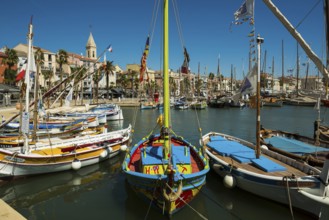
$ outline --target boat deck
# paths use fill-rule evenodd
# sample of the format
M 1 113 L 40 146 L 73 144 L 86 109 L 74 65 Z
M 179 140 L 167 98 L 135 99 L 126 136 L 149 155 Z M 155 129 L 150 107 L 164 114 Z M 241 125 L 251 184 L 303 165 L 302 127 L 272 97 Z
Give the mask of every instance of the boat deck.
M 294 176 L 299 177 L 308 175 L 307 173 L 303 172 L 298 169 L 291 166 L 288 166 L 284 163 L 279 160 L 271 158 L 274 162 L 278 164 L 287 168 L 287 170 L 283 171 L 281 171 L 267 172 L 259 168 L 252 163 L 241 163 L 229 156 L 223 156 L 219 154 L 215 151 L 209 148 L 206 148 L 219 159 L 224 161 L 229 164 L 232 164 L 234 167 L 247 170 L 253 172 L 264 175 L 272 176 L 276 176 L 280 177 L 296 175 Z M 262 156 L 269 158 L 268 156 L 263 154 Z
M 140 149 L 144 148 L 144 146 L 140 146 L 135 152 L 132 157 L 129 165 L 129 169 L 132 171 L 137 172 L 142 172 L 142 160 L 141 156 L 142 150 Z M 191 150 L 190 153 L 190 164 L 192 169 L 192 173 L 194 173 L 198 172 L 203 169 L 202 163 L 203 162 L 198 160 L 200 160 L 198 156 L 195 152 Z M 162 144 L 161 144 L 157 142 L 153 142 L 149 144 L 148 143 L 147 147 L 161 147 L 162 149 Z M 186 146 L 181 146 L 180 143 L 174 142 L 172 142 L 172 145 L 176 147 L 184 147 Z M 154 155 L 154 157 L 158 157 L 158 155 Z M 159 163 L 160 165 L 164 165 L 163 163 Z

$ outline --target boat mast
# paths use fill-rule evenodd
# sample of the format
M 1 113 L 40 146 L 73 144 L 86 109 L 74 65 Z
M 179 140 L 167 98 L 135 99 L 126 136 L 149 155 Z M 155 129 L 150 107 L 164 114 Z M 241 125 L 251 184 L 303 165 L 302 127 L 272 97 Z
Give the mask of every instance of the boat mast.
M 36 54 L 37 63 L 37 67 L 35 77 L 34 94 L 34 103 L 33 120 L 33 129 L 32 140 L 34 143 L 37 139 L 38 120 L 38 102 L 39 96 L 38 92 L 39 84 L 39 74 L 40 64 L 42 57 L 41 59 L 42 54 L 41 51 L 37 51 Z
M 27 64 L 27 68 L 25 74 L 25 82 L 26 86 L 25 99 L 25 110 L 23 113 L 22 130 L 24 137 L 24 143 L 25 153 L 28 153 L 29 149 L 29 101 L 30 81 L 30 69 L 32 53 L 32 43 L 33 33 L 32 16 L 30 22 L 29 27 L 29 31 L 27 36 L 28 38 L 28 51 Z
M 169 47 L 169 42 L 168 35 L 169 37 L 168 20 L 168 1 L 170 0 L 164 0 L 164 4 L 163 5 L 164 9 L 163 18 L 163 61 L 164 89 L 163 87 L 164 93 L 164 131 L 164 140 L 165 152 L 164 159 L 168 159 L 170 153 L 169 128 L 170 106 L 169 103 L 170 100 L 169 95 L 169 78 L 168 74 L 169 64 L 169 52 L 168 45 Z
M 297 58 L 296 63 L 297 61 L 296 66 L 296 73 L 297 77 L 296 88 L 296 92 L 298 98 L 299 84 L 299 54 L 298 47 L 299 49 L 298 40 L 297 42 Z
M 273 56 L 272 63 L 272 80 L 271 84 L 272 94 L 274 93 L 274 58 Z
M 312 60 L 318 69 L 322 73 L 323 77 L 327 80 L 329 79 L 329 74 L 327 69 L 319 58 L 312 50 L 309 45 L 308 45 L 300 34 L 284 16 L 279 10 L 272 2 L 271 0 L 262 0 L 265 4 L 279 20 L 289 32 L 297 41 L 301 46 L 310 59 Z
M 257 109 L 256 114 L 257 112 L 256 119 L 257 117 L 256 124 L 256 158 L 259 158 L 260 156 L 260 101 L 261 103 L 260 96 L 260 50 L 261 52 L 260 45 L 264 42 L 264 38 L 260 38 L 259 34 L 256 40 L 257 42 L 257 64 L 258 68 L 257 73 L 257 97 L 256 101 L 257 105 Z
M 282 73 L 281 88 L 281 93 L 283 96 L 284 88 L 283 90 L 284 84 L 284 42 L 282 39 Z
M 329 63 L 329 55 L 328 57 L 329 51 L 329 33 L 328 35 L 329 27 L 329 0 L 325 0 L 324 3 L 324 10 L 325 20 L 326 38 L 326 68 L 328 71 Z M 325 80 L 326 84 L 326 94 L 325 98 L 328 99 L 328 79 Z M 319 69 L 318 70 L 319 72 Z
M 218 61 L 217 74 L 219 81 L 219 87 L 220 85 L 219 90 L 220 95 L 221 93 L 222 87 L 222 83 L 220 71 L 220 56 L 219 54 Z
M 233 93 L 233 64 L 231 64 L 231 74 L 230 87 L 230 91 L 232 95 Z

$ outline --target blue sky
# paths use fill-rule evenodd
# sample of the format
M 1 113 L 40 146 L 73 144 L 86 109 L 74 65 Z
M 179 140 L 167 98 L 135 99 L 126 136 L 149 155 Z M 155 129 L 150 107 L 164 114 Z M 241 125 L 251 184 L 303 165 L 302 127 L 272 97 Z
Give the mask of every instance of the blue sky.
M 107 54 L 107 58 L 125 70 L 127 64 L 139 64 L 150 27 L 155 0 L 53 0 L 12 0 L 2 2 L 1 19 L 0 47 L 7 46 L 11 48 L 20 43 L 26 43 L 27 26 L 33 14 L 34 34 L 34 45 L 56 52 L 60 49 L 80 54 L 85 54 L 85 47 L 90 31 L 93 34 L 99 55 L 109 44 L 112 44 L 113 52 Z M 251 27 L 246 23 L 238 26 L 234 25 L 230 32 L 230 25 L 234 18 L 233 14 L 240 7 L 244 0 L 176 0 L 178 7 L 184 45 L 188 50 L 190 57 L 190 67 L 193 72 L 198 73 L 198 63 L 200 63 L 200 74 L 216 73 L 219 54 L 222 75 L 230 77 L 231 65 L 235 66 L 237 79 L 242 79 L 242 74 L 248 70 L 249 34 Z M 296 41 L 288 32 L 261 0 L 255 0 L 255 33 L 260 35 L 266 40 L 261 49 L 267 52 L 266 64 L 269 72 L 273 57 L 275 61 L 274 71 L 276 76 L 281 76 L 281 43 L 284 39 L 285 49 L 285 69 L 296 68 Z M 325 56 L 325 40 L 323 6 L 322 0 L 306 18 L 305 17 L 319 0 L 272 0 L 294 26 L 303 21 L 297 29 L 319 57 L 323 60 Z M 173 11 L 171 7 L 170 16 L 170 68 L 177 70 L 183 62 L 183 51 Z M 147 62 L 149 68 L 157 70 L 161 68 L 161 15 L 159 15 L 157 21 Z M 300 57 L 301 63 L 305 63 L 307 58 L 305 52 L 300 48 Z M 313 63 L 310 64 L 310 75 L 316 75 L 317 71 Z M 305 76 L 305 67 L 301 66 L 300 74 Z

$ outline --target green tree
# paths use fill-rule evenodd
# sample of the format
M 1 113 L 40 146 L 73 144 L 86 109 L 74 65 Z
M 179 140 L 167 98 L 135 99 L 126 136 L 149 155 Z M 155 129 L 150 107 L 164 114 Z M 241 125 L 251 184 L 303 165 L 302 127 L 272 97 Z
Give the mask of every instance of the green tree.
M 127 74 L 120 74 L 120 77 L 118 79 L 119 84 L 124 91 L 125 92 L 127 88 L 129 81 L 128 76 L 127 78 Z
M 63 79 L 63 65 L 68 63 L 68 55 L 66 51 L 62 49 L 60 49 L 56 55 L 56 61 L 59 65 L 60 73 L 60 80 L 62 83 Z M 61 95 L 60 102 L 60 106 L 64 105 L 63 104 L 63 100 Z M 63 85 L 61 85 L 61 90 L 63 90 Z
M 170 76 L 169 79 L 170 89 L 170 93 L 174 95 L 174 98 L 176 93 L 177 87 L 177 85 L 174 79 L 175 78 Z
M 110 73 L 112 75 L 114 75 L 113 71 L 115 70 L 115 66 L 113 65 L 113 61 L 107 61 L 106 64 L 105 63 L 102 67 L 102 70 L 105 71 L 106 77 L 106 83 L 107 97 L 105 98 L 109 99 L 109 77 Z
M 191 88 L 191 84 L 189 79 L 190 78 L 186 77 L 183 79 L 183 83 L 184 87 L 183 86 L 184 90 L 184 94 L 188 94 Z
M 130 74 L 131 78 L 131 83 L 132 93 L 132 97 L 133 99 L 134 95 L 135 92 L 133 91 L 138 91 L 139 83 L 139 82 L 140 81 L 136 80 L 138 73 L 137 71 L 133 70 L 132 70 Z
M 16 51 L 14 49 L 6 48 L 5 52 L 6 56 L 7 57 L 3 58 L 2 63 L 8 66 L 5 71 L 5 83 L 10 84 L 14 84 L 17 71 L 13 70 L 12 68 L 17 64 L 19 59 L 18 58 Z
M 102 72 L 101 74 L 101 70 L 100 68 L 96 71 L 97 72 L 93 74 L 93 77 L 94 85 L 96 85 L 96 89 L 93 91 L 96 91 L 92 94 L 95 94 L 96 102 L 97 105 L 98 103 L 98 96 L 99 84 L 100 79 L 101 81 Z

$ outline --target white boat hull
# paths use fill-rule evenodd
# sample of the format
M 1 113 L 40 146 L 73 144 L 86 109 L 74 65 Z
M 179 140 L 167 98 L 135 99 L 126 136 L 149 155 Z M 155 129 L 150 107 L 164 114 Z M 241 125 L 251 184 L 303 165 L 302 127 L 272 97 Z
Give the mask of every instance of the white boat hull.
M 304 211 L 318 217 L 326 210 L 329 210 L 329 204 L 325 202 L 320 202 L 304 194 L 308 193 L 318 198 L 322 198 L 326 201 L 328 197 L 327 193 L 329 185 L 325 186 L 320 179 L 321 173 L 320 171 L 306 164 L 302 164 L 292 159 L 265 149 L 261 150 L 267 155 L 276 155 L 275 157 L 281 161 L 291 165 L 295 167 L 299 166 L 303 170 L 308 173 L 313 173 L 313 175 L 307 175 L 300 177 L 292 175 L 286 176 L 263 174 L 235 166 L 232 159 L 233 166 L 220 158 L 214 154 L 208 149 L 205 150 L 210 159 L 211 168 L 222 177 L 224 178 L 224 184 L 228 184 L 225 181 L 226 176 L 230 176 L 232 179 L 230 187 L 238 187 L 244 190 L 264 198 L 272 200 Z M 203 143 L 206 143 L 207 135 L 203 136 Z M 233 139 L 238 142 L 243 141 L 240 139 Z M 231 140 L 232 137 L 227 135 L 226 137 Z M 301 193 L 300 190 L 301 190 L 307 193 Z

